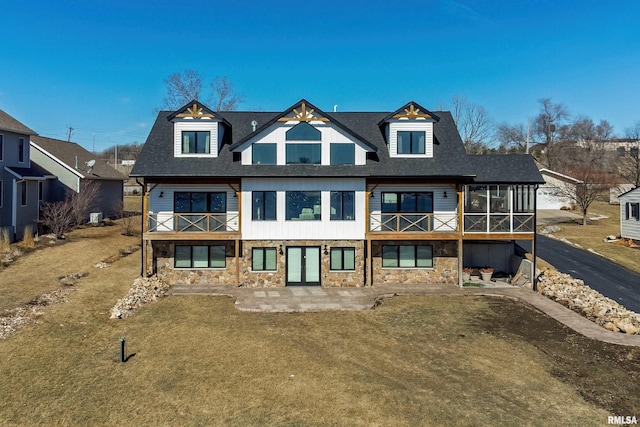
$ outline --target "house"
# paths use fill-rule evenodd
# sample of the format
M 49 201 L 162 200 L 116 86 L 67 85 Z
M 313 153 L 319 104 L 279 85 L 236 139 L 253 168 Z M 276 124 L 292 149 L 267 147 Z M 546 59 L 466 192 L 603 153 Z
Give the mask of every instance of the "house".
M 640 241 L 640 187 L 639 187 L 620 195 L 618 198 L 620 202 L 620 222 L 621 230 L 620 234 L 622 238 L 632 239 Z
M 575 194 L 576 187 L 581 181 L 570 176 L 552 170 L 544 166 L 536 161 L 539 170 L 544 180 L 544 184 L 540 185 L 537 195 L 537 209 L 575 209 L 575 201 L 567 194 Z
M 545 183 L 530 155 L 467 156 L 450 112 L 431 112 L 413 101 L 390 112 L 325 112 L 303 99 L 280 112 L 214 112 L 196 100 L 175 111 L 160 111 L 131 174 L 143 184 L 143 275 L 156 274 L 173 284 L 229 284 L 251 287 L 303 285 L 341 286 L 368 286 L 389 283 L 461 283 L 462 266 L 490 266 L 510 274 L 517 241 L 534 242 L 536 186 Z
M 123 198 L 123 183 L 127 178 L 104 161 L 99 159 L 76 143 L 33 135 L 30 141 L 30 151 L 32 162 L 56 177 L 56 179 L 46 182 L 45 201 L 59 201 L 65 198 L 67 191 L 81 192 L 89 182 L 97 187 L 97 196 L 91 208 L 92 212 L 98 212 L 107 217 L 118 215 Z
M 53 177 L 41 168 L 31 163 L 29 147 L 29 139 L 35 132 L 2 110 L 0 110 L 0 231 L 7 232 L 11 241 L 15 241 L 22 238 L 27 227 L 31 228 L 32 232 L 36 233 L 39 216 L 39 210 L 45 182 Z

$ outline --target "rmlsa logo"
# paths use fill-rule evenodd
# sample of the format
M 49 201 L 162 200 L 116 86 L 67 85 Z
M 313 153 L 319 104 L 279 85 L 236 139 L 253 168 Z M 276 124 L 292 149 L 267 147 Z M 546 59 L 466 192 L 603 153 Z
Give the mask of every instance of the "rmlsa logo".
M 638 424 L 636 416 L 608 416 L 608 424 L 619 425 L 636 425 Z

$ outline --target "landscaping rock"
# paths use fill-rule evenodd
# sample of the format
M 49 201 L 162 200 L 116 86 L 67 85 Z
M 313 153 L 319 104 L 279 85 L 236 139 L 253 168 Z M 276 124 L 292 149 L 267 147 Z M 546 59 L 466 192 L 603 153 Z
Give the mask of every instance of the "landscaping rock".
M 133 316 L 135 310 L 145 304 L 155 301 L 168 294 L 170 286 L 156 277 L 156 275 L 148 278 L 137 278 L 133 283 L 126 297 L 118 301 L 111 311 L 111 318 L 124 318 Z
M 627 309 L 616 302 L 585 285 L 582 280 L 573 278 L 569 275 L 554 271 L 548 270 L 539 277 L 538 292 L 582 315 L 608 330 L 630 334 L 640 334 L 640 315 Z

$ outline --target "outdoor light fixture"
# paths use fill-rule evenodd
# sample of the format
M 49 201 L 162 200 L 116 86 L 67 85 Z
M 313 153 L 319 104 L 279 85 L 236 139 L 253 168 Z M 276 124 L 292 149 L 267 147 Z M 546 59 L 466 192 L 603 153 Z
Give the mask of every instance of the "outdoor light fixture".
M 282 255 L 283 255 L 283 251 L 282 244 L 280 244 L 279 247 L 279 254 Z
M 159 198 L 163 198 L 163 194 L 164 194 L 162 190 L 159 195 Z
M 328 251 L 327 244 L 325 244 L 324 247 L 324 255 L 328 255 Z
M 447 198 L 447 193 L 448 192 L 444 191 L 443 198 Z

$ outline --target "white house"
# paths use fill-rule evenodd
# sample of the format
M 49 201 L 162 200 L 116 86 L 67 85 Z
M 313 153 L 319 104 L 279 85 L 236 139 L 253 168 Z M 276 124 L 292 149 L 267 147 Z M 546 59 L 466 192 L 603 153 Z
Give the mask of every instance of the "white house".
M 537 194 L 537 209 L 571 209 L 575 208 L 575 201 L 566 195 L 569 193 L 575 194 L 576 185 L 581 181 L 572 177 L 549 169 L 538 164 L 541 175 L 546 183 L 539 186 Z
M 640 240 L 640 186 L 619 196 L 620 204 L 620 213 L 621 237 L 636 240 Z

